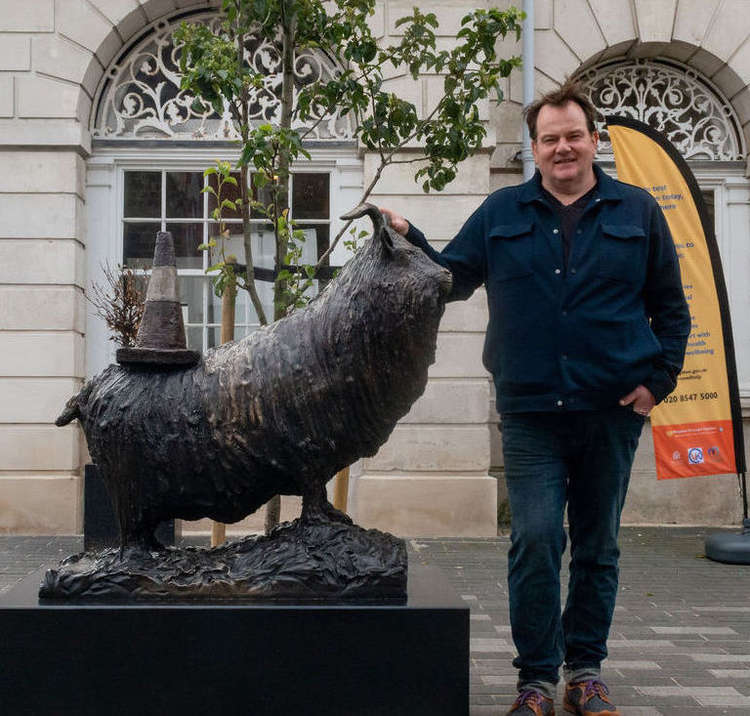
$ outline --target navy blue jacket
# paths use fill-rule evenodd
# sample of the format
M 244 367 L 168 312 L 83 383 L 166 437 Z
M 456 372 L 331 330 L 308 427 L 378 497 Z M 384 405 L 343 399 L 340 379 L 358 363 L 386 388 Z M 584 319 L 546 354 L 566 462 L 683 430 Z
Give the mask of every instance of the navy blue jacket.
M 618 405 L 619 399 L 643 383 L 660 403 L 676 386 L 691 325 L 673 242 L 665 219 L 655 199 L 643 189 L 613 180 L 595 165 L 598 184 L 574 234 L 566 272 L 557 213 L 544 197 L 539 172 L 527 183 L 493 192 L 480 206 L 441 253 L 436 252 L 417 228 L 411 226 L 406 237 L 454 275 L 450 300 L 467 299 L 480 284 L 486 284 L 489 313 L 483 356 L 484 365 L 495 378 L 498 412 L 589 410 Z

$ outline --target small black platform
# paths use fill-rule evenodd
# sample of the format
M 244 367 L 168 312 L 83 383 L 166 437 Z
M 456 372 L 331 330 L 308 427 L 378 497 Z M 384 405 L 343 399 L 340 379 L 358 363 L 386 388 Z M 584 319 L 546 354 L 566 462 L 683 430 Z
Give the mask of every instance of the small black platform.
M 438 569 L 412 565 L 409 571 L 407 604 L 312 604 L 215 602 L 154 604 L 80 604 L 40 603 L 37 595 L 43 568 L 0 597 L 0 628 L 3 644 L 0 671 L 0 708 L 3 713 L 35 716 L 138 715 L 305 716 L 467 716 L 469 709 L 469 610 Z

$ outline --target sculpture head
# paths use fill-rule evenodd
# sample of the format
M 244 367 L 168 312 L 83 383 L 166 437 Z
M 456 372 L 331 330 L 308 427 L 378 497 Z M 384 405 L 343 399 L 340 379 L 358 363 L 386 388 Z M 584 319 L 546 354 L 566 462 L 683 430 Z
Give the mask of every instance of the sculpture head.
M 451 289 L 452 279 L 450 272 L 429 258 L 422 250 L 415 246 L 390 227 L 386 217 L 373 204 L 363 203 L 340 217 L 345 220 L 355 219 L 367 215 L 371 218 L 373 225 L 373 235 L 368 248 L 383 262 L 382 271 L 388 283 L 400 292 L 411 293 L 425 305 L 439 305 L 442 314 L 442 306 Z

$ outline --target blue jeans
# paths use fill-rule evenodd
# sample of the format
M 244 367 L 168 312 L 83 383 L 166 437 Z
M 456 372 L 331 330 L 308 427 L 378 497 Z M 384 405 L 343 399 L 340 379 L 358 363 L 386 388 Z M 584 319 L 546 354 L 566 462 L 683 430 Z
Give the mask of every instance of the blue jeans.
M 559 667 L 565 662 L 566 676 L 598 675 L 600 662 L 607 656 L 606 644 L 618 589 L 618 536 L 620 517 L 628 486 L 632 462 L 644 421 L 630 406 L 603 410 L 574 412 L 506 414 L 502 416 L 502 435 L 506 475 L 512 518 L 511 548 L 509 554 L 509 593 L 512 636 L 519 654 L 513 663 L 519 670 L 519 689 L 533 687 L 551 696 L 559 679 Z M 570 577 L 567 604 L 561 617 L 559 572 L 566 541 L 563 519 L 567 502 L 571 549 Z

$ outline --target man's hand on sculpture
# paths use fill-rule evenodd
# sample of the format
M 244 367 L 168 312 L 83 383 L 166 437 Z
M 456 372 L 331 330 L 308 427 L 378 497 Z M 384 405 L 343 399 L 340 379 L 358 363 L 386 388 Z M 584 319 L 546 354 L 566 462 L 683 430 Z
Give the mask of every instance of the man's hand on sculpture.
M 405 236 L 409 228 L 409 223 L 404 217 L 389 209 L 382 207 L 378 207 L 381 212 L 387 219 L 390 225 L 395 231 L 403 236 Z
M 634 412 L 647 417 L 655 405 L 655 399 L 649 389 L 642 385 L 638 385 L 635 389 L 619 400 L 621 406 L 632 405 Z

